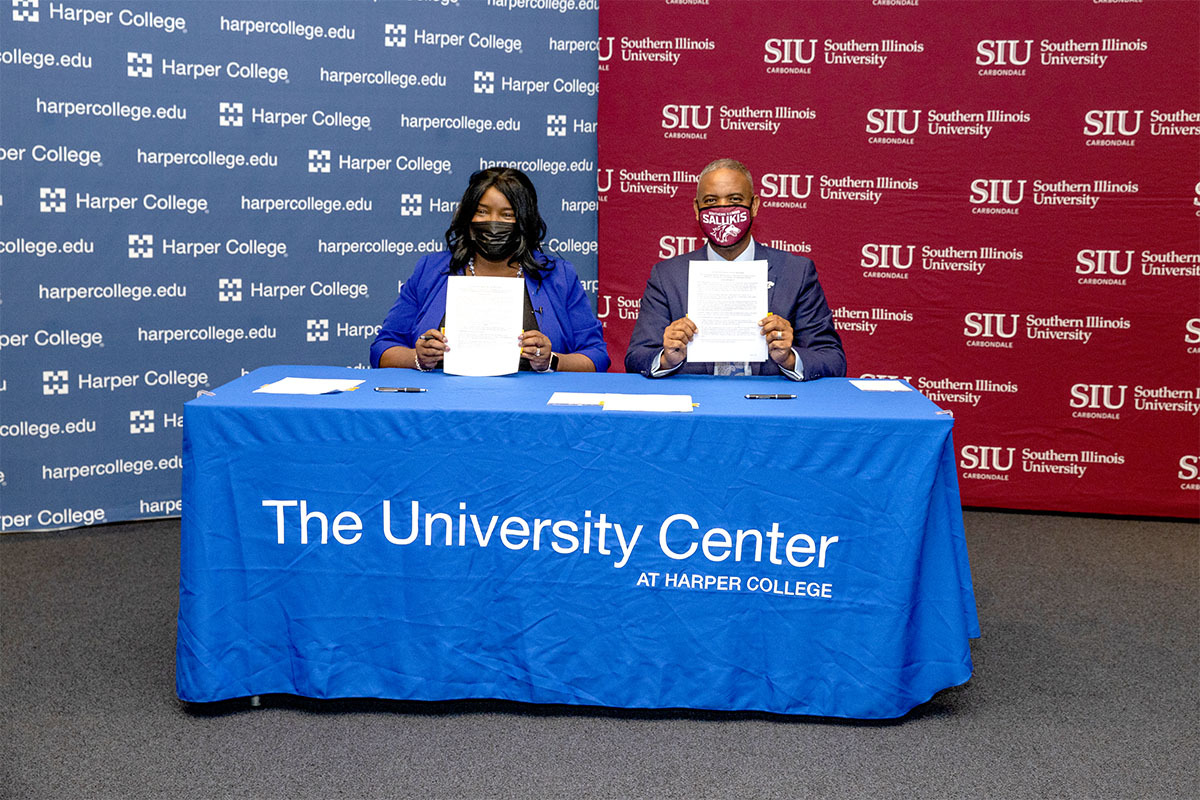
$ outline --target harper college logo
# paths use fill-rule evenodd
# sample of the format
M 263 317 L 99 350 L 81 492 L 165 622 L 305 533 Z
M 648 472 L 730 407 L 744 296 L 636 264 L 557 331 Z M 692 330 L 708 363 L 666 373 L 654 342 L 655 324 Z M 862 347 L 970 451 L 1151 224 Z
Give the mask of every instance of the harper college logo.
M 219 302 L 242 302 L 242 278 L 218 278 L 218 298 Z
M 390 47 L 406 47 L 406 40 L 407 28 L 406 24 L 385 23 L 384 28 L 385 35 L 384 40 L 385 46 Z
M 64 395 L 69 394 L 69 374 L 67 370 L 46 370 L 42 372 L 43 386 L 43 395 Z
M 39 0 L 12 0 L 12 20 L 18 22 L 31 22 L 35 23 L 39 21 Z
M 151 259 L 154 255 L 154 238 L 152 234 L 128 234 L 128 258 L 133 259 Z
M 239 102 L 219 102 L 219 125 L 223 127 L 242 127 L 244 110 L 243 103 Z
M 327 149 L 323 150 L 313 149 L 308 149 L 308 173 L 329 173 L 331 170 L 331 151 Z
M 306 322 L 306 342 L 325 342 L 329 341 L 329 319 L 308 319 Z
M 130 423 L 130 434 L 139 434 L 154 433 L 155 429 L 155 414 L 154 410 L 147 409 L 145 410 L 131 410 L 129 415 Z
M 39 187 L 40 213 L 66 213 L 66 191 L 65 187 Z
M 127 76 L 137 78 L 153 78 L 153 57 L 151 53 L 127 52 Z

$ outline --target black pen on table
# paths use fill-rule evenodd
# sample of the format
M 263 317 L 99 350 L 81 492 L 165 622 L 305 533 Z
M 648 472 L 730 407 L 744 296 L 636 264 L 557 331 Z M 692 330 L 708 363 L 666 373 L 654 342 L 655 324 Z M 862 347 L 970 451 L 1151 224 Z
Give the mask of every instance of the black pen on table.
M 424 388 L 414 387 L 374 387 L 376 392 L 409 393 L 422 393 L 428 390 Z
M 747 394 L 743 396 L 747 399 L 765 399 L 782 400 L 795 399 L 797 395 L 791 394 Z

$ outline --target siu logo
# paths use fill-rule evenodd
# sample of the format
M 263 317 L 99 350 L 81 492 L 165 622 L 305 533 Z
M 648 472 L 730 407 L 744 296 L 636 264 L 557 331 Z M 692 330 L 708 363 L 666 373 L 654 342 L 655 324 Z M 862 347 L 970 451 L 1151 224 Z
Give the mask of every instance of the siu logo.
M 761 176 L 760 183 L 760 196 L 764 199 L 807 199 L 811 192 L 813 175 L 767 173 Z
M 990 338 L 1011 339 L 1015 337 L 1019 329 L 1018 314 L 1005 314 L 972 312 L 965 315 L 963 335 L 969 338 Z
M 1072 386 L 1070 392 L 1071 396 L 1070 407 L 1077 408 L 1118 410 L 1124 406 L 1127 385 L 1089 384 L 1077 383 Z
M 611 190 L 612 178 L 613 169 L 609 168 L 599 169 L 597 173 L 597 192 L 602 194 Z
M 773 38 L 765 41 L 763 61 L 768 64 L 810 64 L 815 60 L 817 39 L 791 39 Z
M 867 114 L 866 132 L 873 134 L 885 134 L 890 135 L 899 134 L 910 135 L 916 133 L 920 124 L 921 110 L 872 108 Z
M 912 265 L 915 246 L 911 245 L 881 244 L 870 243 L 862 245 L 860 265 L 864 268 L 893 268 L 903 270 L 909 269 Z M 901 254 L 905 249 L 907 252 L 906 256 Z
M 1143 110 L 1090 110 L 1084 114 L 1084 135 L 1089 137 L 1104 136 L 1121 136 L 1132 137 L 1137 135 L 1140 129 Z
M 1185 343 L 1194 345 L 1200 343 L 1200 317 L 1195 317 L 1185 321 Z
M 710 127 L 713 106 L 687 105 L 668 104 L 662 108 L 662 128 L 672 130 L 687 130 L 691 129 L 704 130 Z
M 1013 465 L 1013 454 L 1016 448 L 1010 447 L 1004 448 L 996 446 L 965 445 L 961 448 L 959 465 L 961 469 L 971 471 L 1009 472 Z
M 1179 464 L 1178 479 L 1185 481 L 1193 481 L 1200 478 L 1200 456 L 1196 455 L 1184 455 L 1179 460 Z
M 1027 180 L 995 179 L 977 179 L 971 182 L 971 197 L 970 202 L 975 205 L 1000 205 L 1017 206 L 1023 201 Z
M 977 55 L 975 63 L 980 66 L 1025 66 L 1031 58 L 1031 47 L 1033 40 L 981 40 L 976 44 Z
M 598 47 L 598 60 L 601 62 L 607 62 L 611 60 L 613 47 L 613 41 L 615 37 L 608 36 L 599 38 Z
M 1102 250 L 1084 249 L 1077 252 L 1076 273 L 1086 275 L 1094 274 L 1099 275 L 1127 275 L 1131 270 L 1134 250 Z
M 664 259 L 669 258 L 696 250 L 700 245 L 700 240 L 698 237 L 680 236 L 671 236 L 667 235 L 660 238 L 660 245 L 659 258 Z

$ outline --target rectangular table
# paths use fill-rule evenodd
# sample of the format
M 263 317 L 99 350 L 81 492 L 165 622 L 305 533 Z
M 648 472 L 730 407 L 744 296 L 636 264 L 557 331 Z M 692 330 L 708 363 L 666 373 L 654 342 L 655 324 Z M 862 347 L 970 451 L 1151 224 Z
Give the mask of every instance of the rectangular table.
M 408 371 L 279 366 L 259 369 L 185 405 L 181 583 L 176 684 L 181 699 L 198 703 L 267 693 L 425 700 L 472 698 L 650 708 L 746 709 L 855 718 L 893 718 L 971 676 L 969 638 L 979 635 L 959 502 L 950 418 L 917 392 L 865 392 L 838 378 L 796 385 L 772 378 L 676 377 L 655 382 L 636 375 L 559 374 L 472 378 Z M 691 394 L 694 413 L 625 412 L 545 405 L 553 391 Z M 252 389 L 285 376 L 364 378 L 357 391 L 317 396 L 256 395 Z M 796 400 L 746 400 L 743 394 L 792 391 Z M 425 393 L 378 393 L 380 385 L 425 386 Z

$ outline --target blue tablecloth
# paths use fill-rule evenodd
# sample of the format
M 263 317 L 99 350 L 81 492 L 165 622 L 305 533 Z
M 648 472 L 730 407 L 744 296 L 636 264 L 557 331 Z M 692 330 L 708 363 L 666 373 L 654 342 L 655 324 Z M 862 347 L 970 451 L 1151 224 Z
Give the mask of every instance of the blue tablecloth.
M 261 694 L 409 699 L 496 698 L 538 703 L 755 710 L 862 718 L 893 718 L 971 676 L 969 638 L 979 636 L 953 457 L 952 420 L 917 392 L 863 392 L 844 379 L 792 384 L 778 379 L 559 374 L 469 378 L 402 371 L 280 366 L 260 369 L 185 405 L 181 587 L 177 659 L 177 694 L 194 703 Z M 545 405 L 553 391 L 691 394 L 694 413 L 624 412 Z M 317 396 L 254 394 L 252 389 L 285 376 L 364 378 L 357 391 Z M 746 400 L 751 392 L 794 392 L 796 400 Z M 422 386 L 425 394 L 377 393 L 379 385 Z

